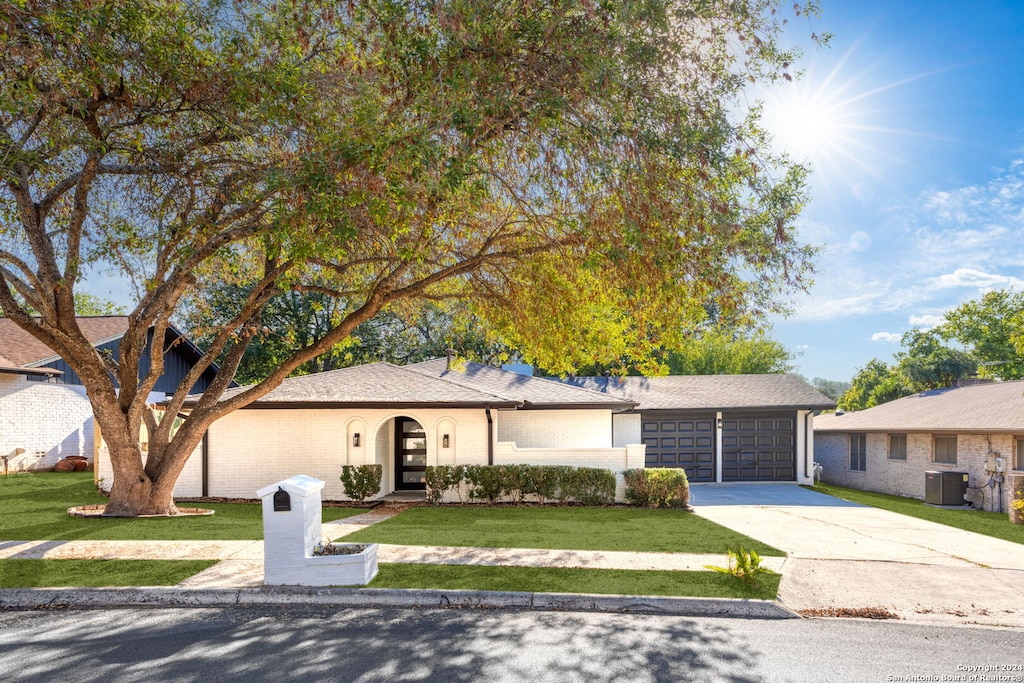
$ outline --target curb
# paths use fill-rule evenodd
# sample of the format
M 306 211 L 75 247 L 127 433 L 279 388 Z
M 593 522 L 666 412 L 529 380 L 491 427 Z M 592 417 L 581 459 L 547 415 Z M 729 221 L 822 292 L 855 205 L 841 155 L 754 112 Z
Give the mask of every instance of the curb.
M 800 619 L 800 615 L 776 601 L 735 599 L 512 592 L 493 591 L 314 588 L 294 586 L 238 589 L 122 588 L 66 588 L 0 589 L 0 609 L 33 609 L 83 607 L 219 607 L 239 605 L 310 605 L 315 606 L 462 609 L 506 609 L 651 614 L 679 616 L 766 619 Z

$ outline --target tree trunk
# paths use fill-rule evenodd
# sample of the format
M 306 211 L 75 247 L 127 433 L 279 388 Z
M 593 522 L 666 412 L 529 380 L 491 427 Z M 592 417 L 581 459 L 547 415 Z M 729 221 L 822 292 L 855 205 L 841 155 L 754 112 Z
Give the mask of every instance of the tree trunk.
M 172 497 L 173 483 L 169 486 L 149 477 L 142 465 L 141 449 L 136 445 L 118 449 L 110 448 L 110 459 L 113 472 L 113 480 L 109 500 L 104 514 L 108 516 L 129 517 L 136 517 L 144 515 L 176 515 L 177 510 Z

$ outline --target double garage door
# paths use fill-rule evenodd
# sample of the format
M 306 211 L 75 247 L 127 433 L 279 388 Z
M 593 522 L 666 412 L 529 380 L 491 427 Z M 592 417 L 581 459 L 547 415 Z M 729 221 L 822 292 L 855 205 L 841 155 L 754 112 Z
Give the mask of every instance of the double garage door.
M 737 414 L 723 413 L 722 428 L 722 481 L 796 481 L 795 415 L 791 414 Z M 716 414 L 703 414 L 665 412 L 642 414 L 642 436 L 646 447 L 646 467 L 677 467 L 685 469 L 689 479 L 694 482 L 714 482 L 716 478 Z

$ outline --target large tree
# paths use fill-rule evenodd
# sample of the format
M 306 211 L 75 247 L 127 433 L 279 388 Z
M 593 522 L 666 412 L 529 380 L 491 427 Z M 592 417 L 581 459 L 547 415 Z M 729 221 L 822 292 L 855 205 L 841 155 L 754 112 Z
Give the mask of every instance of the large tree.
M 1016 343 L 1024 328 L 1024 293 L 999 290 L 986 293 L 979 299 L 966 302 L 946 313 L 944 323 L 936 330 L 943 338 L 953 340 L 967 348 L 978 363 L 977 371 L 980 376 L 1008 380 L 1024 378 L 1024 355 Z
M 794 237 L 793 222 L 803 202 L 803 169 L 773 157 L 755 119 L 739 108 L 749 83 L 788 75 L 793 57 L 776 44 L 787 8 L 768 0 L 533 1 L 395 0 L 236 2 L 225 0 L 26 0 L 0 5 L 0 304 L 10 319 L 61 355 L 83 380 L 115 471 L 108 514 L 175 513 L 171 490 L 189 455 L 214 420 L 267 394 L 296 368 L 335 346 L 383 309 L 402 301 L 461 299 L 556 372 L 659 344 L 699 322 L 710 304 L 727 320 L 753 317 L 778 303 L 778 294 L 802 283 L 809 253 Z M 247 283 L 247 293 L 210 338 L 208 350 L 166 404 L 167 415 L 181 412 L 192 384 L 217 357 L 222 370 L 176 430 L 146 404 L 164 364 L 157 349 L 148 372 L 139 371 L 150 328 L 156 340 L 204 282 Z M 292 293 L 319 293 L 339 303 L 329 329 L 278 363 L 262 382 L 223 398 L 269 302 Z M 116 361 L 94 349 L 74 321 L 76 288 L 90 267 L 119 272 L 135 284 L 137 296 Z M 139 437 L 143 423 L 148 428 L 148 457 L 143 459 Z

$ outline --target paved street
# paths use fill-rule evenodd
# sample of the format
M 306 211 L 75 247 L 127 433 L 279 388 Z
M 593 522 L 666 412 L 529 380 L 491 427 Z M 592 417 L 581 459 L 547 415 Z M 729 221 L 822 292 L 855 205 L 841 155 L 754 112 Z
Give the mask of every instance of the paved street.
M 7 681 L 344 681 L 348 682 L 397 681 L 555 681 L 562 683 L 590 681 L 890 681 L 892 676 L 955 676 L 974 665 L 1024 665 L 1024 632 L 976 628 L 957 628 L 851 620 L 744 620 L 608 614 L 462 610 L 332 609 L 292 607 L 169 608 L 0 612 L 0 679 Z M 1021 671 L 1006 671 L 1011 680 L 1020 680 Z

